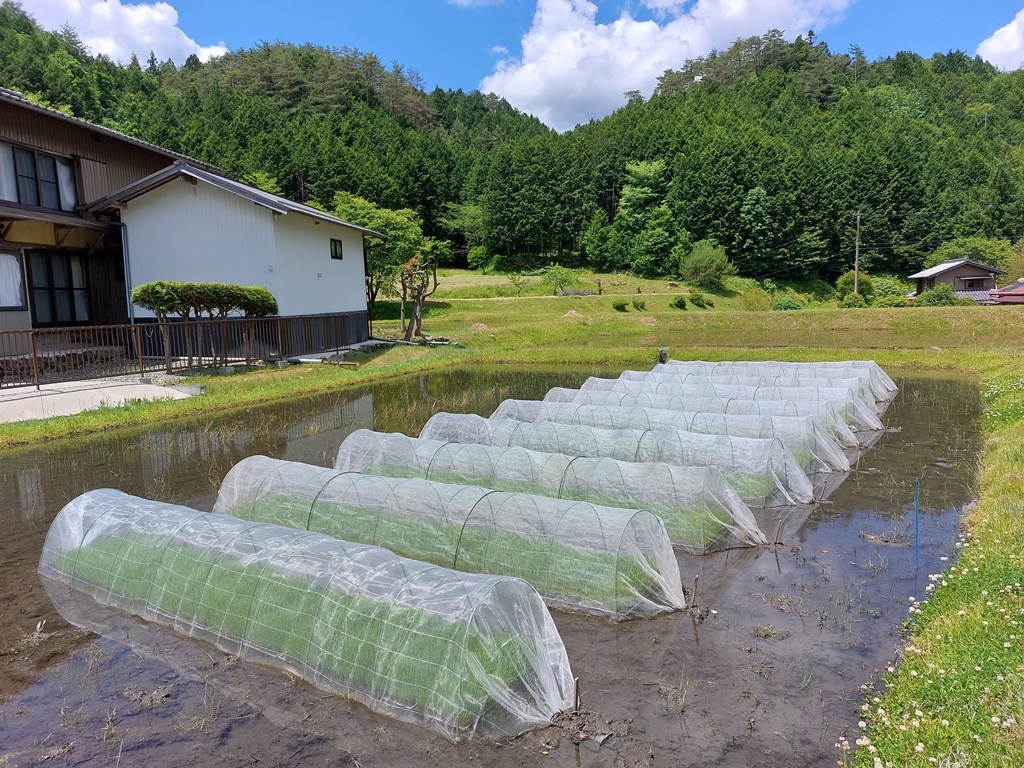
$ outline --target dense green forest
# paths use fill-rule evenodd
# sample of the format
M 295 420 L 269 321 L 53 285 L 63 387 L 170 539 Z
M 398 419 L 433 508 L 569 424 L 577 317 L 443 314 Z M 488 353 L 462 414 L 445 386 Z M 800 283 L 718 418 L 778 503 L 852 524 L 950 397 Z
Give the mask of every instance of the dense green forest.
M 266 43 L 203 63 L 193 56 L 180 67 L 152 56 L 123 66 L 88 53 L 72 28 L 53 33 L 41 30 L 16 2 L 0 4 L 0 83 L 55 108 L 218 166 L 231 176 L 330 210 L 352 210 L 352 202 L 415 212 L 426 236 L 453 244 L 438 251 L 454 262 L 515 271 L 554 263 L 675 277 L 699 242 L 702 253 L 717 244 L 744 277 L 784 279 L 814 275 L 831 281 L 852 266 L 859 218 L 861 267 L 903 276 L 919 268 L 942 243 L 965 238 L 1018 242 L 1024 233 L 1024 72 L 1001 73 L 983 61 L 958 51 L 925 58 L 905 52 L 869 63 L 857 48 L 834 54 L 810 32 L 789 43 L 775 30 L 665 71 L 651 100 L 627 93 L 621 110 L 560 135 L 493 95 L 436 89 L 428 93 L 415 73 L 352 48 Z

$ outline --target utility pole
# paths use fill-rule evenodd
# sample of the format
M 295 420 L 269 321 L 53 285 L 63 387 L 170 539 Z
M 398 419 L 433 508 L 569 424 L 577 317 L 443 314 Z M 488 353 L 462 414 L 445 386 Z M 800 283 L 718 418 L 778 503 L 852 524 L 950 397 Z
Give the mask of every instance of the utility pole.
M 856 215 L 856 227 L 855 250 L 855 265 L 854 290 L 854 294 L 859 294 L 859 259 L 860 237 L 861 211 L 858 211 Z

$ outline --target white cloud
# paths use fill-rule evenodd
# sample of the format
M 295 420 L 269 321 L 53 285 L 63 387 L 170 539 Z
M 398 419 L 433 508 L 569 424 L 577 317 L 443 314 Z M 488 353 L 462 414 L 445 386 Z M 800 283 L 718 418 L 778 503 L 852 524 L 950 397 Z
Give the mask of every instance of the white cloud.
M 995 32 L 978 46 L 977 54 L 997 67 L 1004 70 L 1011 70 L 1020 68 L 1024 63 L 1024 9 L 1016 15 L 1013 21 Z
M 610 24 L 596 22 L 597 6 L 589 0 L 538 0 L 532 26 L 522 40 L 522 58 L 499 60 L 495 72 L 481 82 L 481 91 L 497 93 L 521 110 L 534 114 L 554 129 L 567 130 L 578 123 L 606 115 L 626 103 L 622 93 L 636 89 L 649 97 L 664 69 L 680 67 L 684 61 L 730 45 L 735 39 L 763 34 L 770 29 L 783 29 L 789 39 L 810 29 L 819 29 L 838 19 L 851 0 L 641 0 L 661 21 L 637 19 L 626 10 Z
M 201 46 L 178 27 L 178 14 L 174 7 L 164 2 L 130 4 L 115 0 L 27 0 L 22 7 L 45 29 L 56 30 L 68 23 L 75 29 L 81 40 L 93 54 L 104 54 L 116 61 L 127 63 L 134 52 L 143 64 L 152 50 L 161 62 L 168 58 L 181 65 L 189 55 L 194 54 L 204 61 L 227 52 L 225 45 Z

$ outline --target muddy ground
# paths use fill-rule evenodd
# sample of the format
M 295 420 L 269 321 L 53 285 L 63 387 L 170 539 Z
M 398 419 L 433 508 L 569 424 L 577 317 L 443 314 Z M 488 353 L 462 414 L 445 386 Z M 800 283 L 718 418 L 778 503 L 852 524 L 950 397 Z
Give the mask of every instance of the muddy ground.
M 49 522 L 66 500 L 91 487 L 108 486 L 209 510 L 218 480 L 239 457 L 259 453 L 327 464 L 346 433 L 363 426 L 414 431 L 412 422 L 452 404 L 438 401 L 452 383 L 428 379 L 351 398 L 324 398 L 199 428 L 182 425 L 160 432 L 50 446 L 0 457 L 0 488 L 5 505 L 0 514 L 0 766 L 144 765 L 245 766 L 291 765 L 440 766 L 475 764 L 494 766 L 835 766 L 838 737 L 854 732 L 866 689 L 879 684 L 879 671 L 894 660 L 909 597 L 919 595 L 950 549 L 962 509 L 974 498 L 973 469 L 979 447 L 977 389 L 961 379 L 901 378 L 902 393 L 885 415 L 889 426 L 903 431 L 885 434 L 825 505 L 800 512 L 779 546 L 678 558 L 688 592 L 697 574 L 699 611 L 619 624 L 591 617 L 554 614 L 575 674 L 581 678 L 581 712 L 560 718 L 557 725 L 512 739 L 480 736 L 457 746 L 417 726 L 399 723 L 277 671 L 239 662 L 209 646 L 115 613 L 79 606 L 79 620 L 105 632 L 102 638 L 64 622 L 40 584 L 35 568 Z M 536 396 L 554 383 L 547 377 L 528 383 L 476 381 L 478 412 L 486 412 L 504 396 Z M 914 476 L 921 477 L 921 504 L 914 546 Z

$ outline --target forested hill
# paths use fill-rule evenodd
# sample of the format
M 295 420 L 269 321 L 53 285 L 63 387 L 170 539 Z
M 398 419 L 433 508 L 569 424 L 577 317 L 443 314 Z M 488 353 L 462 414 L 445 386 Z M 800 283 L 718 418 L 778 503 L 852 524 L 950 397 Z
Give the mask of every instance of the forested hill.
M 202 64 L 193 56 L 180 68 L 152 57 L 123 66 L 88 55 L 73 30 L 45 33 L 12 1 L 0 5 L 0 83 L 74 114 L 221 167 L 230 175 L 332 209 L 336 191 L 349 192 L 386 208 L 412 208 L 421 215 L 427 235 L 453 240 L 457 257 L 514 270 L 558 263 L 672 276 L 697 240 L 716 240 L 743 274 L 754 277 L 817 275 L 830 280 L 852 265 L 859 212 L 862 265 L 871 270 L 905 275 L 918 268 L 939 245 L 959 237 L 1019 241 L 1024 232 L 1024 72 L 1003 73 L 959 51 L 922 58 L 909 52 L 869 63 L 857 49 L 836 55 L 810 33 L 789 44 L 774 30 L 666 71 L 650 101 L 629 93 L 617 113 L 560 135 L 495 96 L 437 89 L 427 94 L 415 73 L 355 49 L 267 43 Z

